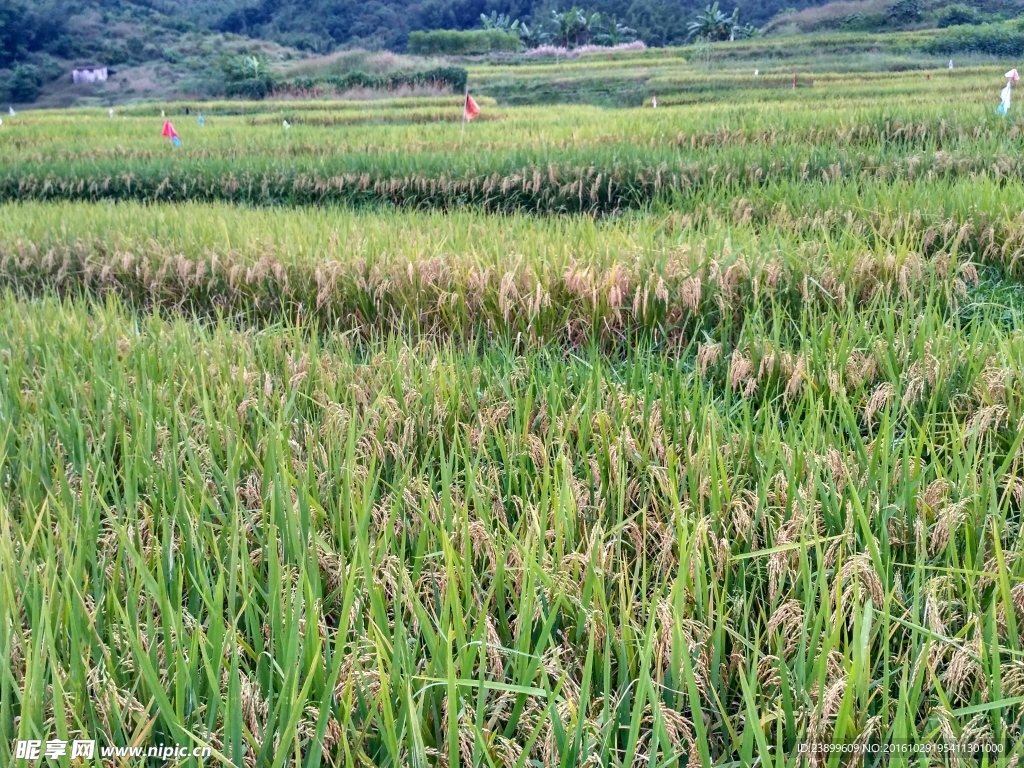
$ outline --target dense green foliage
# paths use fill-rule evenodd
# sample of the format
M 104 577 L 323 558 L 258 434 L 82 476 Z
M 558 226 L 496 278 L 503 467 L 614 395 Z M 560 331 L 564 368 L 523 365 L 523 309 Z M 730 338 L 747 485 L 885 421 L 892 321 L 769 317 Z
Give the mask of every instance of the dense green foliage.
M 698 14 L 688 26 L 689 38 L 709 42 L 733 41 L 758 34 L 758 30 L 750 25 L 740 25 L 738 18 L 739 9 L 735 8 L 731 16 L 724 14 L 720 9 L 717 1 L 705 7 L 704 11 Z
M 225 95 L 257 100 L 262 99 L 274 91 L 275 79 L 268 63 L 262 58 L 255 56 L 227 57 L 222 64 L 222 68 L 225 74 Z
M 367 3 L 350 0 L 322 0 L 309 4 L 298 0 L 264 0 L 237 4 L 228 12 L 231 3 L 211 4 L 226 10 L 206 13 L 215 29 L 271 37 L 292 44 L 313 48 L 355 42 L 397 49 L 403 46 L 410 31 L 435 29 L 470 29 L 480 26 L 480 14 L 520 21 L 533 31 L 550 22 L 553 12 L 560 14 L 579 4 L 588 14 L 599 13 L 636 31 L 638 37 L 651 45 L 679 44 L 688 38 L 687 25 L 708 5 L 707 0 L 555 0 L 377 0 Z M 780 12 L 823 5 L 822 0 L 737 0 L 723 3 L 721 10 L 729 17 L 736 11 L 741 25 L 762 26 Z M 888 25 L 878 27 L 877 32 L 922 21 L 926 10 L 943 6 L 934 0 L 891 0 L 881 15 Z M 986 15 L 1007 17 L 1024 11 L 1024 4 L 1017 0 L 970 0 L 971 7 Z M 843 28 L 831 25 L 833 32 Z
M 384 75 L 373 75 L 357 71 L 339 76 L 299 77 L 279 81 L 275 87 L 278 92 L 285 93 L 290 92 L 309 93 L 320 92 L 328 88 L 343 93 L 351 89 L 360 88 L 389 91 L 404 87 L 427 86 L 450 90 L 458 93 L 465 89 L 469 73 L 464 68 L 448 66 L 419 71 L 404 72 L 400 71 Z
M 0 9 L 0 70 L 35 54 L 49 54 L 63 59 L 92 58 L 108 64 L 134 64 L 161 59 L 174 46 L 174 39 L 190 33 L 228 32 L 268 39 L 318 53 L 350 45 L 404 50 L 411 32 L 441 29 L 469 30 L 481 27 L 481 16 L 522 23 L 515 31 L 536 41 L 554 42 L 559 34 L 558 18 L 578 4 L 588 17 L 600 14 L 602 30 L 595 34 L 604 45 L 635 35 L 651 46 L 683 43 L 689 35 L 688 26 L 707 6 L 706 0 L 521 0 L 316 0 L 71 0 L 65 2 L 9 0 Z M 821 0 L 729 0 L 720 9 L 730 19 L 735 10 L 740 25 L 762 26 L 781 11 L 823 5 Z M 971 11 L 986 19 L 1024 12 L 1022 0 L 966 0 L 967 12 L 953 10 L 945 23 L 962 22 Z M 929 24 L 938 24 L 940 3 L 935 0 L 892 0 L 898 7 L 894 15 L 882 13 L 889 25 L 913 22 L 918 15 L 910 5 L 918 4 Z M 855 27 L 831 24 L 832 31 Z
M 64 50 L 68 45 L 66 34 L 65 16 L 57 2 L 29 2 L 25 0 L 6 0 L 0 7 L 0 68 L 11 65 L 35 52 L 48 51 L 54 52 Z
M 1018 57 L 1024 54 L 1024 26 L 1017 24 L 995 24 L 976 26 L 961 26 L 949 28 L 929 42 L 925 47 L 927 51 L 945 55 L 965 52 L 986 54 L 1003 57 Z
M 41 78 L 37 67 L 29 64 L 20 64 L 14 67 L 9 80 L 6 84 L 6 93 L 0 93 L 0 96 L 6 96 L 17 102 L 32 102 L 38 95 L 41 84 Z
M 483 54 L 494 52 L 514 52 L 520 50 L 522 45 L 518 34 L 493 29 L 463 31 L 449 30 L 415 31 L 410 33 L 408 41 L 408 51 L 415 55 L 425 55 L 448 54 L 452 55 Z
M 937 27 L 942 28 L 956 26 L 976 24 L 980 22 L 982 18 L 977 10 L 971 6 L 960 4 L 958 3 L 947 6 L 939 11 L 937 15 Z
M 472 29 L 480 26 L 480 14 L 506 14 L 509 18 L 523 21 L 532 29 L 547 22 L 554 11 L 567 11 L 573 5 L 583 5 L 588 12 L 599 12 L 637 31 L 640 38 L 651 44 L 681 43 L 686 37 L 686 23 L 707 3 L 703 0 L 602 0 L 554 2 L 549 0 L 379 0 L 370 3 L 352 0 L 322 0 L 312 4 L 289 0 L 263 0 L 257 3 L 240 4 L 213 23 L 216 29 L 272 37 L 291 44 L 318 46 L 355 42 L 399 49 L 403 47 L 410 32 L 437 29 Z M 815 0 L 739 0 L 737 4 L 742 22 L 763 23 L 785 7 L 815 5 Z M 734 4 L 729 2 L 727 10 L 732 13 Z

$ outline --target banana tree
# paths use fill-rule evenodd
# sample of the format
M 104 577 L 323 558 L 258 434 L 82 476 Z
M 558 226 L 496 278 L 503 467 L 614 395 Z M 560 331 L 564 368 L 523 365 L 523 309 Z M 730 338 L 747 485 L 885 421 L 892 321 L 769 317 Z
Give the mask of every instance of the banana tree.
M 552 20 L 557 31 L 557 40 L 562 47 L 574 47 L 586 42 L 589 37 L 592 16 L 588 16 L 582 9 L 574 6 L 567 11 L 560 13 L 556 11 L 552 11 Z
M 499 14 L 493 10 L 490 15 L 480 14 L 480 18 L 484 29 L 493 29 L 508 32 L 518 32 L 522 26 L 520 20 L 514 20 L 506 14 Z
M 521 41 L 526 48 L 535 48 L 548 43 L 551 39 L 551 34 L 543 29 L 539 24 L 531 28 L 524 23 L 520 23 L 518 30 Z
M 601 45 L 614 46 L 623 43 L 631 42 L 637 39 L 637 31 L 610 18 L 606 23 L 594 36 L 594 42 Z
M 714 4 L 706 6 L 688 26 L 689 38 L 703 40 L 709 42 L 721 41 L 734 39 L 734 31 L 738 22 L 738 7 L 730 18 L 721 12 L 717 0 Z

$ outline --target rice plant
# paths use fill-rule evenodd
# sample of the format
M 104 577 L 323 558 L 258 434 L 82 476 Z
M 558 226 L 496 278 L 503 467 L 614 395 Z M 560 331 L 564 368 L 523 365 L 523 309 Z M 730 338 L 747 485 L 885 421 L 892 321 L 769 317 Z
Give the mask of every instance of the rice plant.
M 93 739 L 104 745 L 179 744 L 211 750 L 172 764 L 242 766 L 618 766 L 864 765 L 857 748 L 927 748 L 892 756 L 903 765 L 1017 765 L 1024 748 L 1024 563 L 1020 523 L 1024 494 L 1024 226 L 1018 122 L 995 120 L 983 102 L 993 66 L 966 67 L 944 81 L 914 73 L 815 72 L 813 87 L 788 89 L 730 70 L 711 77 L 680 58 L 647 51 L 619 59 L 492 67 L 493 77 L 609 79 L 645 68 L 659 81 L 659 110 L 540 109 L 480 103 L 491 117 L 452 139 L 460 101 L 209 105 L 207 125 L 182 130 L 181 105 L 142 106 L 114 119 L 97 111 L 21 113 L 0 127 L 0 761 L 18 766 L 16 742 Z M 184 147 L 166 147 L 153 127 L 161 108 L 178 120 Z M 867 105 L 871 92 L 907 96 L 899 108 Z

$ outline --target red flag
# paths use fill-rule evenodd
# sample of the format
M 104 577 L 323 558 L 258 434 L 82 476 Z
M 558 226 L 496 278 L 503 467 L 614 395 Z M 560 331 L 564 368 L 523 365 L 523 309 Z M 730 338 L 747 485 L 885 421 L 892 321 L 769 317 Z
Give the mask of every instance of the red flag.
M 478 106 L 471 96 L 467 92 L 465 105 L 464 118 L 465 121 L 471 121 L 480 114 L 480 110 Z
M 162 133 L 163 137 L 169 138 L 173 139 L 179 137 L 170 121 L 165 121 Z

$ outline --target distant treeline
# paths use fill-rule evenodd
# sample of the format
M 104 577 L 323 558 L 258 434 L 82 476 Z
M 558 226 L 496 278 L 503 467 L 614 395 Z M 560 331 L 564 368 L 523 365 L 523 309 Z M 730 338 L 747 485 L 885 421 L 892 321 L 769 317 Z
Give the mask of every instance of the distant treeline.
M 550 20 L 553 11 L 564 11 L 578 5 L 588 12 L 598 12 L 635 30 L 640 38 L 650 45 L 679 44 L 687 39 L 689 21 L 708 4 L 707 0 L 208 0 L 190 12 L 215 30 L 268 38 L 304 49 L 324 52 L 339 46 L 350 45 L 405 50 L 411 33 L 442 29 L 465 30 L 479 28 L 481 14 L 503 14 L 533 27 Z M 783 10 L 821 5 L 824 0 L 721 0 L 721 9 L 728 14 L 738 7 L 740 22 L 761 25 Z
M 1017 57 L 1024 55 L 1024 24 L 993 24 L 973 26 L 960 26 L 947 29 L 924 45 L 926 52 L 945 55 L 953 55 L 959 53 L 978 53 L 996 56 Z

